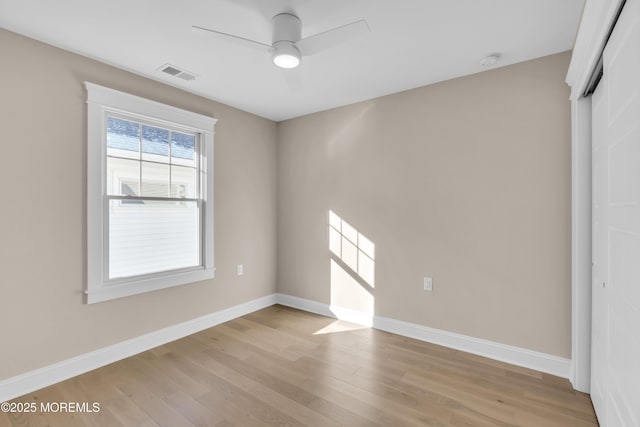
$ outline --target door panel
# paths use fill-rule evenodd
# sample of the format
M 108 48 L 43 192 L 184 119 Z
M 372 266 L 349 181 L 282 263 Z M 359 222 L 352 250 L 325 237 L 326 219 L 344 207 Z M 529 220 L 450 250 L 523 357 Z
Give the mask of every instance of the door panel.
M 592 372 L 592 400 L 602 427 L 640 426 L 640 22 L 640 0 L 628 0 L 604 51 L 604 74 L 600 85 L 594 94 L 592 111 L 593 119 L 593 255 Z
M 608 322 L 607 320 L 604 287 L 606 276 L 606 262 L 603 261 L 605 253 L 606 241 L 606 234 L 603 229 L 607 184 L 605 179 L 607 175 L 606 144 L 606 138 L 605 134 L 608 114 L 605 110 L 605 100 L 607 96 L 605 82 L 601 82 L 593 95 L 592 104 L 592 192 L 592 262 L 593 266 L 592 277 L 592 314 L 591 397 L 595 409 L 601 419 L 605 418 L 605 381 L 606 377 L 604 369 L 607 365 L 605 340 L 607 335 L 605 329 Z

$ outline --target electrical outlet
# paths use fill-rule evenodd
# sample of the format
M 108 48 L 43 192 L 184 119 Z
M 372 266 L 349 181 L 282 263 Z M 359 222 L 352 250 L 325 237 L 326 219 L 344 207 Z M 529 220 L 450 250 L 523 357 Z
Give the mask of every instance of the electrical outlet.
M 424 277 L 423 286 L 424 284 L 424 290 L 427 291 L 433 291 L 433 279 L 430 277 Z
M 237 267 L 237 274 L 238 276 L 242 276 L 244 274 L 243 265 L 244 264 L 238 264 Z

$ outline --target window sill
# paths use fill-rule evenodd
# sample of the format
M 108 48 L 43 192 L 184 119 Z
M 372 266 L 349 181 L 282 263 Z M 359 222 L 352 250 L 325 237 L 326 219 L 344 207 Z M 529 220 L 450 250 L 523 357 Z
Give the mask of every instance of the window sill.
M 160 277 L 134 279 L 112 285 L 107 284 L 97 289 L 90 289 L 86 291 L 86 300 L 87 304 L 97 303 L 119 298 L 168 288 L 197 282 L 214 278 L 215 268 L 204 268 L 193 271 L 183 272 L 172 274 L 166 274 Z

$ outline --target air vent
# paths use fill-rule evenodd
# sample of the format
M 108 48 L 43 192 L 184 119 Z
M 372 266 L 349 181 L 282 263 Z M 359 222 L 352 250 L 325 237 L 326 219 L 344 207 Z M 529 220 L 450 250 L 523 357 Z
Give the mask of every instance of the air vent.
M 184 70 L 170 64 L 166 64 L 157 69 L 164 73 L 168 74 L 172 76 L 177 77 L 186 81 L 190 81 L 195 80 L 196 76 L 195 74 Z
M 190 81 L 195 79 L 195 75 L 186 72 L 182 72 L 179 74 L 175 76 L 177 77 L 187 81 Z

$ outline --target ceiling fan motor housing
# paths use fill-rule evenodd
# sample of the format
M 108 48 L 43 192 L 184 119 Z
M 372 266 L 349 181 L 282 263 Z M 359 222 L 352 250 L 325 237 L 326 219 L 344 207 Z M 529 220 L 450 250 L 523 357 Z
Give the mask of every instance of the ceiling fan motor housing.
M 272 18 L 273 26 L 273 36 L 272 40 L 273 44 L 284 41 L 295 43 L 301 39 L 301 21 L 297 16 L 287 13 L 283 13 L 276 15 Z

